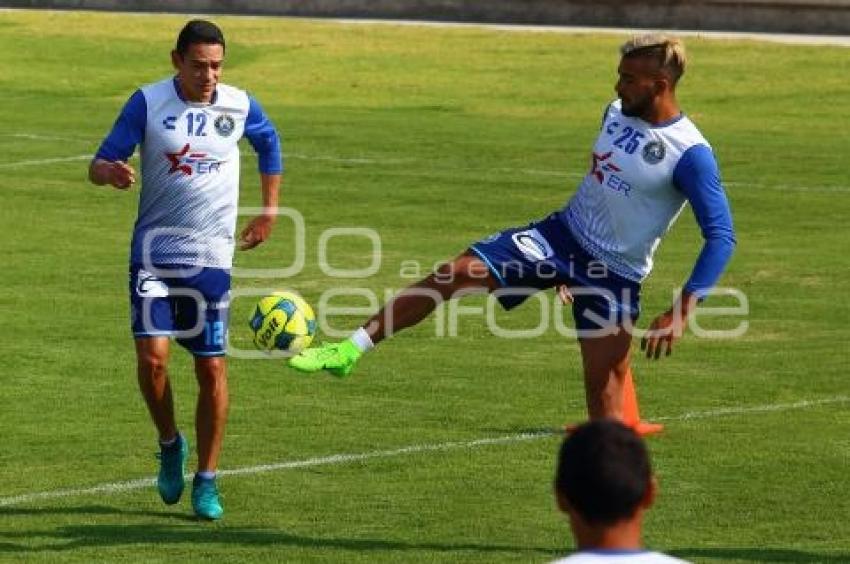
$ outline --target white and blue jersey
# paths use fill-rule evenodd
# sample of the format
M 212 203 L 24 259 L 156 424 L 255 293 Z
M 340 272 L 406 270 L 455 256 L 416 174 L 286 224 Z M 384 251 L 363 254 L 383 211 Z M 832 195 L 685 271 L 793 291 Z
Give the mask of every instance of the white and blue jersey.
M 639 549 L 634 550 L 622 549 L 592 549 L 579 551 L 569 556 L 551 562 L 550 564 L 687 564 L 687 561 L 657 552 Z
M 640 282 L 648 276 L 653 266 L 653 256 L 663 235 L 669 230 L 688 201 L 691 205 L 706 242 L 684 290 L 701 297 L 715 284 L 732 254 L 735 243 L 731 214 L 711 147 L 692 122 L 684 114 L 668 123 L 654 126 L 638 118 L 624 116 L 619 100 L 609 105 L 605 113 L 600 133 L 593 148 L 591 169 L 560 215 L 580 244 L 617 274 L 629 280 Z
M 260 173 L 277 174 L 282 172 L 279 137 L 273 125 L 255 99 L 242 90 L 220 83 L 210 104 L 188 102 L 182 97 L 176 79 L 169 78 L 137 90 L 124 106 L 110 133 L 97 152 L 96 158 L 112 161 L 125 161 L 132 155 L 137 144 L 141 147 L 141 186 L 138 215 L 131 244 L 131 264 L 176 264 L 227 269 L 232 266 L 239 186 L 240 163 L 238 142 L 244 135 L 258 153 Z
M 577 329 L 588 332 L 636 321 L 640 312 L 640 284 L 651 271 L 653 255 L 660 241 L 689 201 L 706 241 L 684 290 L 703 298 L 717 281 L 729 259 L 735 244 L 731 214 L 711 148 L 690 120 L 682 115 L 669 123 L 656 126 L 622 115 L 619 102 L 614 102 L 606 111 L 601 131 L 593 149 L 591 169 L 566 207 L 546 218 L 523 227 L 508 229 L 473 244 L 469 249 L 484 262 L 502 287 L 495 295 L 506 309 L 516 307 L 534 292 L 561 284 L 567 285 L 574 295 L 573 312 Z
M 224 354 L 229 318 L 229 292 L 239 189 L 240 162 L 238 144 L 240 138 L 246 136 L 258 154 L 260 173 L 277 174 L 282 172 L 279 136 L 257 101 L 237 88 L 219 84 L 210 104 L 193 103 L 182 99 L 176 79 L 170 78 L 141 88 L 130 97 L 94 158 L 110 161 L 127 161 L 137 145 L 141 146 L 141 186 L 138 213 L 131 246 L 129 281 L 132 332 L 136 338 L 172 336 L 195 356 L 219 356 Z

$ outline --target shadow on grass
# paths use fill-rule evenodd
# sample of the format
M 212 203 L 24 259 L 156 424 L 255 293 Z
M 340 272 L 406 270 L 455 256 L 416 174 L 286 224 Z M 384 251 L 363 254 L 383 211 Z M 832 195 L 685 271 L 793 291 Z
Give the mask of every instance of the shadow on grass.
M 733 560 L 752 562 L 777 563 L 793 562 L 798 563 L 850 563 L 850 554 L 844 553 L 840 554 L 816 553 L 792 549 L 770 548 L 683 548 L 663 552 L 684 559 L 698 558 L 702 560 L 716 559 L 721 562 L 726 562 Z
M 193 517 L 166 512 L 144 511 L 126 511 L 104 506 L 83 506 L 63 508 L 0 508 L 0 516 L 32 516 L 58 514 L 142 516 L 181 521 L 170 524 L 151 522 L 140 524 L 94 524 L 61 526 L 51 530 L 0 532 L 0 553 L 16 553 L 20 554 L 69 551 L 78 549 L 127 546 L 143 544 L 167 545 L 194 544 L 219 544 L 244 548 L 269 546 L 366 551 L 401 551 L 418 550 L 442 552 L 468 551 L 486 553 L 539 554 L 539 558 L 554 557 L 564 551 L 558 547 L 548 548 L 460 542 L 412 542 L 377 539 L 358 539 L 331 537 L 309 537 L 276 530 L 227 526 L 227 521 L 213 524 L 201 521 Z M 30 541 L 26 545 L 7 542 L 11 540 Z M 29 544 L 36 538 L 41 545 Z
M 195 517 L 182 513 L 178 513 L 173 510 L 164 509 L 160 511 L 128 510 L 120 510 L 113 507 L 98 505 L 85 505 L 87 506 L 63 507 L 45 507 L 37 508 L 15 507 L 0 507 L 0 517 L 18 517 L 52 515 L 112 515 L 117 514 L 129 516 L 152 517 L 185 521 L 198 521 Z

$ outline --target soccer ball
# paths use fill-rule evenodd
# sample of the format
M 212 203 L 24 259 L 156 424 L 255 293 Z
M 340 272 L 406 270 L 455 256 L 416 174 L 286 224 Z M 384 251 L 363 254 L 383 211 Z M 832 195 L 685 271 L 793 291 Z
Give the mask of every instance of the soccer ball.
M 296 294 L 288 291 L 280 291 L 259 300 L 251 315 L 249 323 L 253 336 L 253 342 L 258 349 L 265 351 L 278 350 L 296 354 L 305 348 L 309 346 L 316 332 L 317 326 L 313 310 L 305 300 Z

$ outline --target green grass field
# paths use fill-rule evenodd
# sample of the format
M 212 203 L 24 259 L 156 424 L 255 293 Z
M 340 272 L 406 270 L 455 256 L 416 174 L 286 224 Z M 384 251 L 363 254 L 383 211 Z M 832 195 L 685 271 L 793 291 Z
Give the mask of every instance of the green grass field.
M 240 472 L 220 478 L 226 514 L 219 524 L 196 522 L 186 501 L 166 508 L 151 488 L 124 484 L 155 475 L 155 435 L 136 388 L 127 310 L 126 261 L 137 196 L 87 184 L 86 164 L 132 89 L 170 73 L 168 53 L 184 17 L 0 11 L 0 234 L 3 262 L 0 271 L 0 382 L 4 401 L 0 413 L 0 560 L 323 561 L 544 562 L 572 549 L 567 525 L 554 508 L 550 487 L 557 435 L 522 435 L 585 417 L 577 345 L 552 330 L 537 338 L 506 340 L 490 335 L 480 315 L 464 315 L 454 338 L 436 338 L 433 320 L 386 343 L 349 380 L 298 377 L 279 361 L 233 358 L 230 363 L 232 408 L 221 468 Z M 748 333 L 731 341 L 686 336 L 672 357 L 656 363 L 635 359 L 642 413 L 668 427 L 650 442 L 662 494 L 644 529 L 647 545 L 698 562 L 850 562 L 850 427 L 847 330 L 850 299 L 848 148 L 850 144 L 850 58 L 846 49 L 688 38 L 691 64 L 678 93 L 682 104 L 716 148 L 735 216 L 740 246 L 723 282 L 749 297 Z M 409 284 L 408 260 L 431 266 L 491 232 L 543 216 L 564 203 L 585 171 L 601 111 L 612 96 L 620 37 L 328 23 L 282 19 L 221 17 L 229 43 L 224 80 L 254 92 L 282 131 L 287 168 L 283 201 L 306 218 L 306 266 L 289 279 L 238 278 L 233 286 L 241 292 L 273 287 L 298 290 L 316 305 L 330 288 L 366 288 L 380 296 Z M 366 279 L 329 278 L 318 268 L 318 238 L 330 227 L 370 227 L 380 234 L 383 253 L 378 273 Z M 689 272 L 702 241 L 689 211 L 685 212 L 657 255 L 657 268 L 645 286 L 643 325 L 664 308 Z M 286 266 L 294 260 L 293 230 L 284 219 L 267 246 L 235 257 L 238 267 Z M 196 387 L 187 355 L 175 346 L 171 369 L 180 425 L 191 431 Z M 328 243 L 329 261 L 337 268 L 365 268 L 371 261 L 367 239 L 341 236 Z M 260 202 L 253 155 L 246 150 L 241 204 Z M 534 328 L 540 310 L 531 304 L 497 320 L 505 328 Z M 249 297 L 234 301 L 233 344 L 246 346 Z M 335 316 L 333 327 L 353 330 L 362 315 Z M 367 300 L 348 296 L 332 304 L 369 307 Z M 715 328 L 734 327 L 740 317 L 706 323 Z M 472 298 L 463 305 L 483 307 L 484 298 Z

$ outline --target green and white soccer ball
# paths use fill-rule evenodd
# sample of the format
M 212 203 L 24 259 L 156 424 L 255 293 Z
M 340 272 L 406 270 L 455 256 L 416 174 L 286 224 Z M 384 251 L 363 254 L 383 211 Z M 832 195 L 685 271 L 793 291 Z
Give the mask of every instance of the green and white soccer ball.
M 308 303 L 297 294 L 287 291 L 280 291 L 259 300 L 251 315 L 249 323 L 253 336 L 253 342 L 258 349 L 265 351 L 279 350 L 289 353 L 296 354 L 310 345 L 316 333 L 317 325 L 314 312 Z

